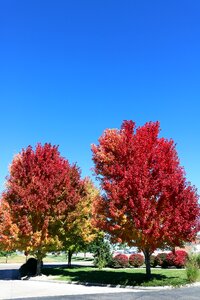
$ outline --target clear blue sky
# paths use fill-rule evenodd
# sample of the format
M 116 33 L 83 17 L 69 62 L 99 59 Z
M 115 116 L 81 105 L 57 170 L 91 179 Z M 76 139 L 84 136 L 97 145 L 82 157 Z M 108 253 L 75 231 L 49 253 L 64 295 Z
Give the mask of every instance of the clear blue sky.
M 170 0 L 166 1 L 132 0 L 28 0 L 1 0 L 0 5 L 0 102 L 1 106 L 0 129 L 1 148 L 0 155 L 0 190 L 3 190 L 3 183 L 14 154 L 18 153 L 25 146 L 48 142 L 58 145 L 62 156 L 79 165 L 83 176 L 90 175 L 92 165 L 90 144 L 95 143 L 106 128 L 119 128 L 124 119 L 133 119 L 139 126 L 148 121 L 160 120 L 161 126 L 161 136 L 174 139 L 181 163 L 185 168 L 188 180 L 200 190 L 200 115 L 200 1 Z

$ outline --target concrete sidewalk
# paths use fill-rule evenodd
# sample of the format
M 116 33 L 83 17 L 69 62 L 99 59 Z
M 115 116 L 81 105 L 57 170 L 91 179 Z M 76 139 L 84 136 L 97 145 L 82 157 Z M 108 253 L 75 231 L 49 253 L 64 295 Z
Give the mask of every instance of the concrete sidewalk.
M 52 296 L 75 295 L 99 294 L 104 293 L 110 293 L 139 292 L 142 290 L 137 289 L 135 290 L 126 288 L 122 288 L 114 287 L 116 288 L 108 287 L 92 286 L 88 286 L 76 284 L 70 284 L 53 281 L 37 280 L 32 279 L 28 280 L 0 280 L 0 299 L 11 299 L 22 298 L 37 297 Z

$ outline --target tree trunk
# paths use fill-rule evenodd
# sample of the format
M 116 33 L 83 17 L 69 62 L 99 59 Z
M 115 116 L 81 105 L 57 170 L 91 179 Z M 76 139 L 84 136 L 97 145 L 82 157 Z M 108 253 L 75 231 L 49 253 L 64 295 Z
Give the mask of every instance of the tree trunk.
M 39 258 L 37 260 L 37 267 L 36 272 L 36 276 L 41 276 L 42 275 L 41 270 L 42 264 L 42 260 L 43 259 Z
M 74 253 L 70 250 L 68 250 L 68 265 L 69 269 L 71 266 L 72 254 Z
M 36 272 L 36 276 L 41 276 L 42 274 L 42 269 L 41 271 L 43 263 L 42 261 L 45 256 L 43 252 L 42 254 L 42 251 L 39 249 L 36 254 L 37 264 Z
M 143 251 L 145 258 L 146 270 L 146 274 L 148 281 L 151 277 L 151 270 L 150 259 L 150 255 L 151 255 L 149 251 L 150 250 L 145 250 Z

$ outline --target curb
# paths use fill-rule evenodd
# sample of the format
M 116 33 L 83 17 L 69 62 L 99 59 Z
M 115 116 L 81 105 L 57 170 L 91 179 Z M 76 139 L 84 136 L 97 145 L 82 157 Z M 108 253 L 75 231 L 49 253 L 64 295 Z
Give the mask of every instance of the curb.
M 167 290 L 177 288 L 187 288 L 196 286 L 200 286 L 200 282 L 196 282 L 191 284 L 182 285 L 175 287 L 177 286 L 154 286 L 150 287 L 140 286 L 126 286 L 122 285 L 106 284 L 95 283 L 87 282 L 70 281 L 58 280 L 52 278 L 52 279 L 38 277 L 31 277 L 25 280 L 36 281 L 46 282 L 57 283 L 61 283 L 77 285 L 92 286 L 114 288 L 132 289 L 135 290 L 147 290 L 151 291 L 162 290 Z

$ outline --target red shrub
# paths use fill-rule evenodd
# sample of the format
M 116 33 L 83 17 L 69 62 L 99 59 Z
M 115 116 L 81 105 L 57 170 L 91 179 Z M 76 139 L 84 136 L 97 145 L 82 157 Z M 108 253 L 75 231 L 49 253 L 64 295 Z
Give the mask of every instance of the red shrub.
M 124 268 L 128 267 L 129 265 L 129 260 L 127 255 L 123 254 L 117 254 L 117 255 L 113 257 L 113 266 L 117 268 L 123 267 Z
M 129 263 L 131 266 L 138 267 L 142 266 L 144 263 L 144 258 L 141 254 L 137 254 L 137 253 L 135 254 L 131 254 L 129 258 Z
M 169 266 L 175 266 L 177 268 L 181 268 L 185 266 L 188 256 L 187 252 L 183 250 L 176 250 L 178 251 L 168 253 L 167 256 L 167 262 Z
M 175 256 L 173 252 L 169 252 L 171 253 L 168 253 L 166 258 L 167 260 L 168 265 L 170 266 L 174 266 L 174 264 Z

